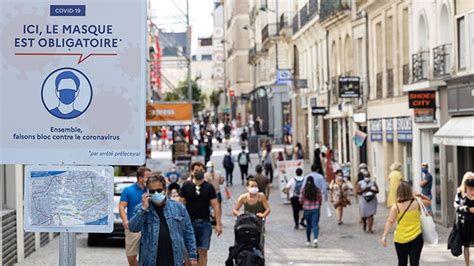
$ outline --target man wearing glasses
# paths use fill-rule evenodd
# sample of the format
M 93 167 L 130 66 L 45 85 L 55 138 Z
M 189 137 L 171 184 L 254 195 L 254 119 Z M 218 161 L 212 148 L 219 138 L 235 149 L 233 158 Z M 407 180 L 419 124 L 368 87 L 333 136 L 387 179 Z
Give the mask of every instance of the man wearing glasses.
M 155 175 L 148 178 L 147 184 L 148 192 L 142 195 L 142 203 L 138 205 L 136 213 L 129 222 L 129 229 L 133 232 L 142 232 L 141 239 L 141 244 L 139 260 L 141 265 L 183 265 L 185 258 L 184 251 L 186 247 L 190 265 L 197 265 L 197 255 L 195 238 L 190 218 L 184 206 L 180 203 L 166 198 L 166 182 L 164 177 Z
M 221 213 L 217 199 L 215 190 L 213 186 L 204 180 L 205 166 L 200 162 L 194 162 L 191 167 L 191 181 L 188 181 L 183 184 L 180 195 L 180 201 L 185 204 L 192 222 L 198 251 L 198 261 L 200 266 L 204 266 L 207 265 L 207 252 L 210 247 L 210 243 L 212 232 L 212 226 L 210 220 L 210 207 L 213 207 L 216 222 L 215 231 L 218 237 L 222 232 L 221 217 Z

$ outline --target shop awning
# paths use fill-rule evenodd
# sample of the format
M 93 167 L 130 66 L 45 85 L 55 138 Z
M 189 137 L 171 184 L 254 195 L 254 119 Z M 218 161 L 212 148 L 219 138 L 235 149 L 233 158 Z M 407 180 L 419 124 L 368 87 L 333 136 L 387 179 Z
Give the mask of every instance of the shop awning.
M 445 124 L 435 133 L 433 142 L 436 144 L 440 144 L 452 146 L 463 146 L 474 147 L 474 116 L 467 116 L 465 117 L 454 117 L 448 120 L 449 121 Z

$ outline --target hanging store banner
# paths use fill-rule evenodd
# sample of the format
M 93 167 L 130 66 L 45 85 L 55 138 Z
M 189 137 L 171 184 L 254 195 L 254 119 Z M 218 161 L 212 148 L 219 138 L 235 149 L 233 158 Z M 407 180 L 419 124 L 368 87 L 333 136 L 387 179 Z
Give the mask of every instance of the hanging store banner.
M 397 123 L 397 138 L 399 142 L 412 142 L 413 135 L 412 132 L 412 121 L 411 117 L 400 117 L 396 119 Z
M 414 109 L 414 119 L 415 123 L 433 123 L 435 119 L 435 109 Z
M 386 141 L 389 142 L 393 142 L 393 118 L 386 118 L 384 119 L 385 123 L 385 131 Z
M 369 120 L 370 134 L 370 140 L 376 142 L 381 142 L 383 139 L 383 128 L 382 119 L 375 119 L 373 120 Z
M 360 94 L 360 77 L 350 77 L 343 76 L 339 77 L 339 97 L 342 98 L 358 98 Z
M 145 163 L 145 125 L 147 32 L 146 1 L 126 0 L 72 0 L 50 1 L 24 0 L 2 0 L 0 6 L 1 41 L 0 54 L 0 103 L 0 164 L 50 164 L 141 165 Z
M 158 103 L 148 104 L 146 109 L 147 111 L 147 126 L 178 126 L 191 125 L 193 116 L 191 103 L 169 103 L 165 102 L 163 103 Z
M 327 109 L 324 107 L 312 107 L 312 115 L 315 116 L 326 115 L 327 113 Z
M 436 108 L 436 91 L 412 91 L 414 92 L 409 92 L 409 108 L 417 108 L 419 109 L 424 108 L 428 108 L 432 109 Z

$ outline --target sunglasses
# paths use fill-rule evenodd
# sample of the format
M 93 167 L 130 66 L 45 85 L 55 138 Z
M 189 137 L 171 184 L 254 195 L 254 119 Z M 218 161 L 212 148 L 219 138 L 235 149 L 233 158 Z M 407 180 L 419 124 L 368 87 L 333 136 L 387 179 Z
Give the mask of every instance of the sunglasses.
M 469 187 L 474 187 L 474 179 L 468 179 L 465 181 L 465 185 Z
M 163 189 L 154 189 L 156 190 L 152 189 L 149 189 L 149 194 L 154 194 L 155 192 L 160 193 L 161 193 L 165 190 Z

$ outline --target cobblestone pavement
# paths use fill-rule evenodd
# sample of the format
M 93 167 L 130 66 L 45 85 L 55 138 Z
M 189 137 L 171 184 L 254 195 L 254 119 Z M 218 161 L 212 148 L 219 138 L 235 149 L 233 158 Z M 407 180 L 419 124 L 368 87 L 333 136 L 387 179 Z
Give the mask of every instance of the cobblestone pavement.
M 384 249 L 379 242 L 388 212 L 384 206 L 379 206 L 375 221 L 375 234 L 367 234 L 363 232 L 359 222 L 358 207 L 357 203 L 345 209 L 344 224 L 338 227 L 334 217 L 328 218 L 324 207 L 321 215 L 319 243 L 319 248 L 306 247 L 305 230 L 293 230 L 293 225 L 290 205 L 285 205 L 281 198 L 275 185 L 270 196 L 270 203 L 272 211 L 266 223 L 265 246 L 265 258 L 268 265 L 397 265 L 397 259 L 393 244 Z M 235 218 L 230 214 L 238 196 L 246 190 L 240 183 L 240 173 L 237 166 L 234 172 L 234 187 L 230 188 L 231 198 L 223 203 L 223 217 L 224 233 L 219 237 L 213 235 L 209 255 L 209 265 L 223 265 L 228 255 L 228 248 L 234 243 L 233 228 Z M 87 247 L 87 234 L 80 234 L 77 241 L 77 265 L 127 265 L 123 247 Z M 454 258 L 446 248 L 446 240 L 450 229 L 438 227 L 440 243 L 434 246 L 424 245 L 421 265 L 464 265 L 461 257 Z M 56 265 L 58 261 L 58 237 L 49 244 L 18 265 Z M 217 166 L 221 167 L 224 153 L 222 145 L 213 155 L 213 160 Z M 166 154 L 157 154 L 158 157 L 166 158 Z M 254 166 L 258 159 L 253 158 Z M 277 178 L 273 184 L 279 184 Z M 234 144 L 236 153 L 238 147 Z M 390 242 L 393 235 L 389 235 Z

